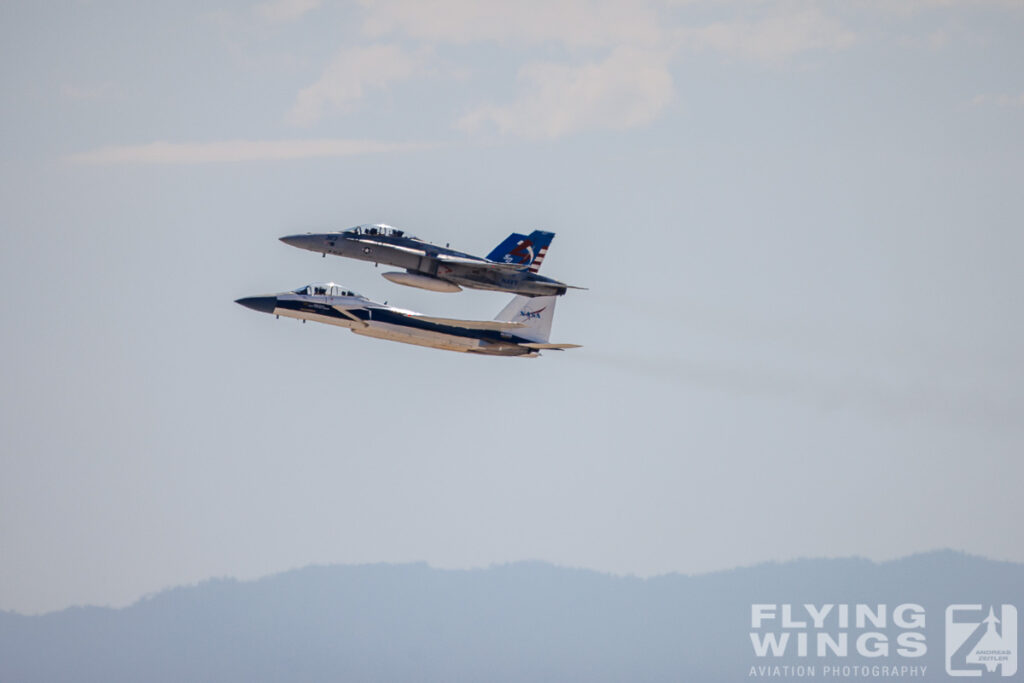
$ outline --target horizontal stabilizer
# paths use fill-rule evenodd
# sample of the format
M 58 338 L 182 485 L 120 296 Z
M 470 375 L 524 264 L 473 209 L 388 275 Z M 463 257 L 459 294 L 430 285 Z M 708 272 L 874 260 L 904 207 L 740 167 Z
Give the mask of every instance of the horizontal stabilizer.
M 581 345 L 575 344 L 544 343 L 520 343 L 520 345 L 528 348 L 540 350 L 560 350 L 576 348 L 581 348 Z
M 462 328 L 466 329 L 500 331 L 521 328 L 525 326 L 523 323 L 499 321 L 486 321 L 453 319 L 416 315 L 410 315 L 409 317 L 425 322 L 436 324 Z

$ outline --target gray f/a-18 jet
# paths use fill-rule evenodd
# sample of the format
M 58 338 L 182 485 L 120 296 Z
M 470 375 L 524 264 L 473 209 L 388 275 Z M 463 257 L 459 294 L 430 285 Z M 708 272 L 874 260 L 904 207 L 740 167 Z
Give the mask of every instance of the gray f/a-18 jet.
M 286 244 L 326 255 L 331 254 L 404 268 L 405 272 L 384 272 L 383 277 L 398 284 L 442 292 L 457 292 L 465 288 L 508 292 L 530 297 L 563 295 L 569 288 L 581 289 L 538 274 L 539 267 L 554 236 L 551 232 L 535 231 L 529 235 L 513 233 L 484 258 L 429 243 L 393 227 L 382 224 L 367 224 L 336 232 L 296 234 L 279 238 Z
M 428 316 L 374 302 L 335 283 L 316 283 L 289 292 L 238 299 L 237 303 L 256 311 L 339 326 L 361 335 L 440 349 L 489 355 L 535 357 L 544 349 L 558 350 L 579 347 L 574 344 L 549 344 L 549 338 L 556 298 L 515 296 L 493 321 L 461 320 Z

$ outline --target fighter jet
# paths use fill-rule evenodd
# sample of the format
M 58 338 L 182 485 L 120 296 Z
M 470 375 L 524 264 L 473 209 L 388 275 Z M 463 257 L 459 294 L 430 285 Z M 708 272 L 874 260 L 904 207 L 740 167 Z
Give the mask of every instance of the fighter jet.
M 537 274 L 555 233 L 534 230 L 529 236 L 513 233 L 495 248 L 485 259 L 429 243 L 386 224 L 364 224 L 343 231 L 291 235 L 279 238 L 286 244 L 326 255 L 331 254 L 404 268 L 406 272 L 392 271 L 382 273 L 383 277 L 398 284 L 441 292 L 459 292 L 462 287 L 513 293 L 530 297 L 563 295 L 568 288 L 582 289 Z
M 237 299 L 236 303 L 260 312 L 345 327 L 357 334 L 439 349 L 488 355 L 536 357 L 541 350 L 558 350 L 576 348 L 580 345 L 548 343 L 556 298 L 515 296 L 493 321 L 461 320 L 428 316 L 374 302 L 333 282 L 310 284 L 289 292 Z

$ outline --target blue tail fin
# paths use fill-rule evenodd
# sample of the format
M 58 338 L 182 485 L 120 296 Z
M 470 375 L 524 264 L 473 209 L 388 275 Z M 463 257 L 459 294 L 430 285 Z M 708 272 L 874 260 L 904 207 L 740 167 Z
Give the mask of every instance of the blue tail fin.
M 512 233 L 488 254 L 486 258 L 492 261 L 500 261 L 504 262 L 504 258 L 511 253 L 511 251 L 527 236 L 519 233 Z
M 511 234 L 488 255 L 488 260 L 509 263 L 517 263 L 529 267 L 530 272 L 536 273 L 539 269 L 547 250 L 555 235 L 551 232 L 541 231 L 534 231 L 528 236 L 516 233 Z

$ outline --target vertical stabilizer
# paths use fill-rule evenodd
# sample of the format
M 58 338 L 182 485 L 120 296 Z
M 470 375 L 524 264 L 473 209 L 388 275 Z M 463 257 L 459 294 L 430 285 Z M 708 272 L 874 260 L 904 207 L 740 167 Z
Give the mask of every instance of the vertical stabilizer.
M 534 231 L 526 238 L 533 243 L 534 255 L 529 270 L 532 273 L 538 273 L 547 251 L 554 237 L 554 233 L 543 231 Z
M 557 296 L 534 297 L 516 296 L 509 303 L 498 315 L 495 319 L 504 322 L 518 322 L 526 326 L 514 330 L 513 334 L 531 341 L 545 343 L 549 341 L 552 322 Z
M 517 233 L 513 233 L 501 243 L 487 256 L 488 260 L 506 263 L 513 263 L 528 267 L 530 272 L 535 273 L 539 270 L 548 249 L 554 237 L 554 233 L 543 231 L 534 231 L 528 236 Z
M 511 252 L 528 237 L 526 235 L 518 233 L 512 233 L 489 253 L 486 258 L 491 261 L 504 262 L 511 262 Z M 508 256 L 508 261 L 505 260 Z

